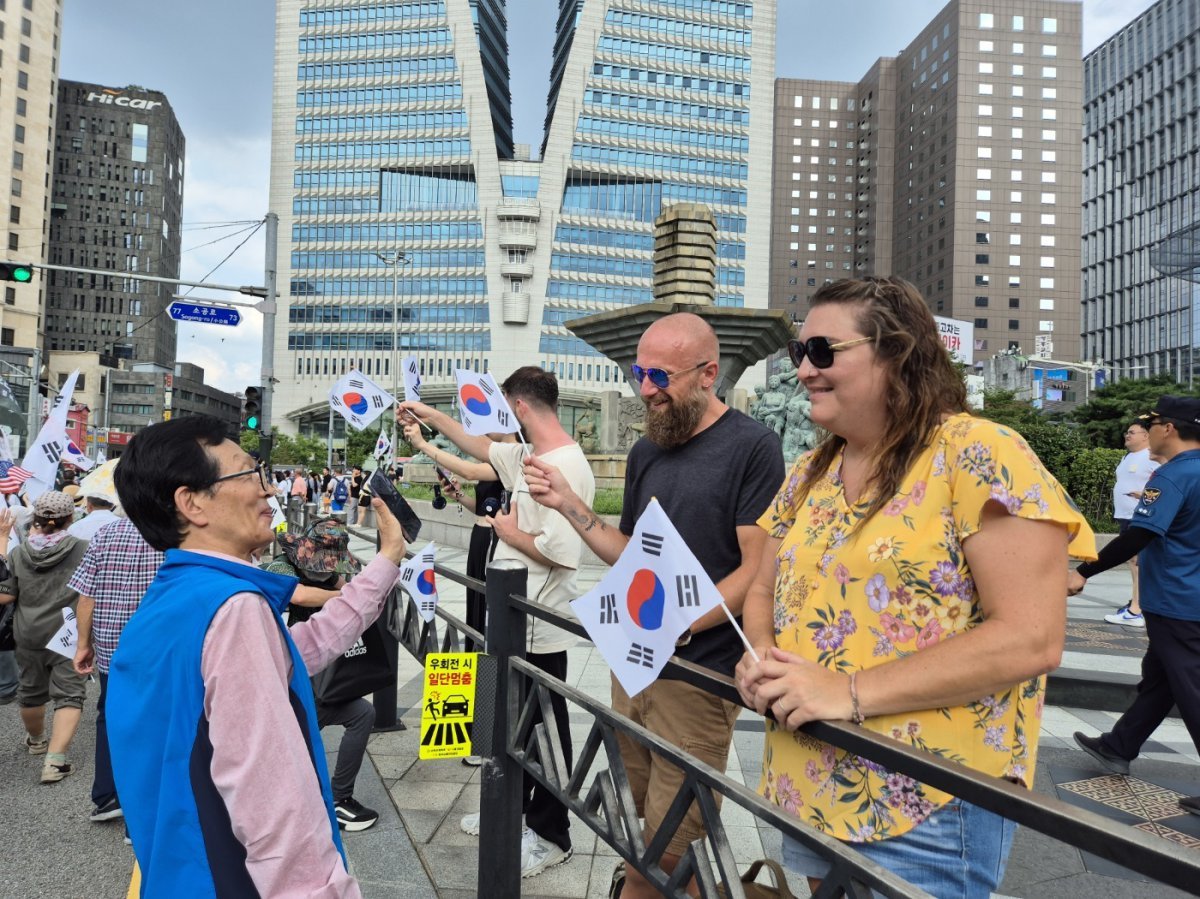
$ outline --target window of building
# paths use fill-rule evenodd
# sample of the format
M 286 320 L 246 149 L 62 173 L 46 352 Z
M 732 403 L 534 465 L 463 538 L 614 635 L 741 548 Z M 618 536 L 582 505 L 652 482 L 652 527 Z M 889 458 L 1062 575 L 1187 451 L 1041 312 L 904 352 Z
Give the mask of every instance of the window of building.
M 1041 116 L 1043 120 L 1057 120 L 1057 110 L 1053 108 L 1043 108 L 1041 111 Z
M 976 178 L 980 180 L 991 180 L 992 176 L 992 169 L 977 169 Z
M 1023 118 L 1023 107 L 1019 106 L 1013 106 L 1011 114 L 1013 118 Z
M 15 331 L 11 328 L 0 328 L 0 345 L 9 346 L 13 346 L 15 342 Z
M 990 13 L 979 13 L 979 27 L 982 29 L 990 29 L 994 28 L 994 14 Z
M 975 264 L 990 264 L 990 258 L 989 254 L 976 253 L 975 258 Z
M 1043 67 L 1041 71 L 1042 77 L 1048 79 L 1055 79 L 1057 76 L 1057 67 Z
M 1024 44 L 1019 42 L 1014 42 L 1012 45 L 1012 53 L 1015 55 L 1022 55 L 1024 52 Z
M 1046 141 L 1056 141 L 1057 137 L 1057 130 L 1041 130 L 1041 138 Z
M 990 244 L 990 232 L 976 232 L 976 244 Z
M 1019 297 L 1009 297 L 1008 302 L 1009 308 L 1014 308 L 1012 309 L 1020 308 L 1020 301 Z
M 1023 86 L 1019 85 L 1012 85 L 1011 88 L 1011 96 L 1015 98 L 1020 98 L 1024 96 L 1024 90 Z
M 1039 309 L 1049 311 L 1054 311 L 1054 300 L 1052 299 L 1043 298 L 1039 300 Z
M 1043 18 L 1041 25 L 1043 33 L 1050 34 L 1057 33 L 1057 18 Z
M 1042 45 L 1041 52 L 1043 57 L 1057 57 L 1057 45 Z
M 1020 224 L 1022 220 L 1022 213 L 1018 212 L 1011 212 L 1009 217 L 1012 224 Z
M 976 200 L 982 202 L 991 201 L 991 191 L 984 189 L 976 189 Z
M 991 116 L 992 114 L 992 105 L 979 105 L 977 109 L 977 114 L 982 117 Z
M 1019 267 L 1021 263 L 1021 257 L 1018 255 L 1010 255 L 1008 258 L 1008 262 L 1009 266 Z
M 988 318 L 974 318 L 974 327 L 977 329 L 988 329 Z
M 977 129 L 977 135 L 981 137 L 992 137 L 992 126 L 980 125 Z
M 1019 320 L 1010 319 L 1008 322 L 1008 330 L 1019 330 L 1020 326 Z M 1016 345 L 1010 343 L 1010 348 L 1012 348 Z
M 993 74 L 994 66 L 992 62 L 979 62 L 979 74 Z
M 993 95 L 994 91 L 993 85 L 989 83 L 979 83 L 979 95 Z
M 15 287 L 7 286 L 5 288 L 5 299 L 4 301 L 6 305 L 15 305 L 16 295 Z
M 1039 279 L 1039 288 L 1043 290 L 1054 290 L 1055 279 L 1051 277 L 1043 277 Z
M 989 298 L 986 296 L 975 296 L 974 301 L 974 306 L 981 308 L 988 307 L 989 303 Z
M 990 40 L 981 40 L 979 43 L 979 48 L 980 52 L 994 52 L 994 43 Z

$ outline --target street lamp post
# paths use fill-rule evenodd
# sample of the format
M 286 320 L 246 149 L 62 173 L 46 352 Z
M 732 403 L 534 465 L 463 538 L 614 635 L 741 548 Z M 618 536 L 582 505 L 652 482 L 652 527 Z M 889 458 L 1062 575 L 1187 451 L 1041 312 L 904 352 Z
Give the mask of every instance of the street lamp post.
M 408 260 L 404 253 L 399 250 L 376 252 L 377 257 L 384 265 L 392 267 L 392 293 L 391 297 L 392 313 L 392 347 L 390 364 L 392 376 L 392 394 L 399 402 L 398 331 L 398 270 L 401 265 L 407 264 Z

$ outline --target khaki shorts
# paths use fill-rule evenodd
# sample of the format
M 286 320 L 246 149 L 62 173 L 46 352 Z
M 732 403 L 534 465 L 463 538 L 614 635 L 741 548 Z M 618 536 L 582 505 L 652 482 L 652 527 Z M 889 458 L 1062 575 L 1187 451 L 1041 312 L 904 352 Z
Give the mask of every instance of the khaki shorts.
M 679 680 L 657 680 L 631 700 L 614 676 L 612 680 L 612 708 L 618 712 L 724 774 L 734 725 L 742 708 Z M 647 844 L 651 841 L 685 779 L 682 771 L 629 736 L 618 732 L 618 741 L 639 815 L 645 819 L 644 837 Z M 683 822 L 673 835 L 666 852 L 682 856 L 691 842 L 704 834 L 699 806 L 694 801 L 689 807 Z M 721 795 L 714 794 L 719 807 Z
M 72 660 L 48 649 L 27 649 L 19 647 L 14 651 L 19 670 L 18 703 L 22 708 L 34 708 L 45 705 L 48 701 L 53 700 L 55 709 L 66 708 L 81 709 L 86 698 L 85 678 L 74 671 Z

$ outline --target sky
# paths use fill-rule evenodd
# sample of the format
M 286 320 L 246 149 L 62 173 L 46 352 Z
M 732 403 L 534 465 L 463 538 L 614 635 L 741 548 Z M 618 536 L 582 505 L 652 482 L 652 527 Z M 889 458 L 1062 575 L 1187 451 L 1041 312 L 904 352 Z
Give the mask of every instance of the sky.
M 182 279 L 234 285 L 263 284 L 263 231 L 250 236 L 245 224 L 223 228 L 215 224 L 262 219 L 268 208 L 273 53 L 274 2 L 263 0 L 64 0 L 60 78 L 114 87 L 136 85 L 166 93 L 186 137 Z M 780 0 L 777 27 L 777 76 L 857 81 L 877 58 L 897 54 L 944 5 L 946 0 L 846 0 L 840 3 Z M 507 0 L 516 141 L 540 146 L 558 0 Z M 204 367 L 208 383 L 233 393 L 260 382 L 261 315 L 248 310 L 237 329 L 179 324 L 178 358 Z M 1153 0 L 1084 0 L 1084 53 L 1088 52 L 1151 5 Z M 248 298 L 195 290 L 191 296 L 243 300 Z M 794 46 L 805 46 L 805 56 L 791 52 Z M 823 35 L 845 35 L 835 40 L 821 39 Z

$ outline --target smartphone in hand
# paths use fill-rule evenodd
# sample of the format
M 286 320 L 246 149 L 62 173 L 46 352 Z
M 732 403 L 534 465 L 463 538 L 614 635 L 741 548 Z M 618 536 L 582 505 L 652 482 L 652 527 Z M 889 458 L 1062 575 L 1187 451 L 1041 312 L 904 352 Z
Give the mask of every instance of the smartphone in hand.
M 372 474 L 369 480 L 369 488 L 371 492 L 385 503 L 390 511 L 400 524 L 407 542 L 411 543 L 416 540 L 420 530 L 422 522 L 404 498 L 396 489 L 387 476 L 377 468 Z

